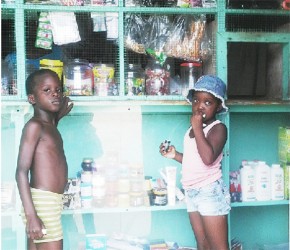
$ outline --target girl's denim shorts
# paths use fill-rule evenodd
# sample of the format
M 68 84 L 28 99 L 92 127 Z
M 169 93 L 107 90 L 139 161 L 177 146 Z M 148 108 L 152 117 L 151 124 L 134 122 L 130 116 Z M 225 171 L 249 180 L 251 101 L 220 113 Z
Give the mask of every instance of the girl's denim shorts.
M 185 195 L 187 206 L 187 212 L 198 212 L 204 216 L 213 216 L 224 215 L 228 214 L 231 208 L 230 205 L 230 196 L 229 191 L 222 179 L 220 179 L 204 187 L 199 188 L 195 189 L 189 189 L 185 190 Z

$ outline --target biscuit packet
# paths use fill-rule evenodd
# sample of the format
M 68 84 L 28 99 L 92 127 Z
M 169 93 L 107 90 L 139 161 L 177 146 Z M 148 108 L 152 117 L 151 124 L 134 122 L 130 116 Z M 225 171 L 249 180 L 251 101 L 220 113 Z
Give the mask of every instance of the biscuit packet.
M 39 21 L 37 31 L 35 45 L 35 47 L 39 48 L 48 49 L 52 49 L 52 45 L 53 41 L 52 31 L 50 22 L 48 18 L 48 12 L 41 12 L 39 17 Z

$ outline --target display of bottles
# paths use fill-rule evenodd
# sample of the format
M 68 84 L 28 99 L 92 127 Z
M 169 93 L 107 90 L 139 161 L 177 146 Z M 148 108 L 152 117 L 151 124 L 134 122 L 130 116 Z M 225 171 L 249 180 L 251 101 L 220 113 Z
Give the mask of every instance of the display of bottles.
M 242 201 L 253 201 L 256 199 L 255 190 L 255 173 L 253 169 L 250 165 L 245 165 L 241 168 L 240 172 L 242 197 Z
M 130 96 L 137 95 L 144 95 L 145 93 L 145 73 L 141 66 L 137 64 L 129 64 L 126 76 L 125 85 L 125 94 Z
M 271 199 L 274 200 L 283 200 L 284 198 L 284 172 L 282 168 L 281 168 L 279 164 L 272 164 L 271 169 Z
M 64 64 L 64 72 L 63 70 L 64 78 L 64 94 L 68 96 L 72 95 L 73 96 L 89 96 L 93 95 L 94 78 L 92 69 L 90 66 L 88 61 L 80 59 L 75 59 L 73 60 L 68 62 Z
M 271 184 L 270 180 L 271 176 L 271 171 L 269 166 L 263 161 L 259 161 L 257 165 L 255 167 L 255 184 L 256 200 L 261 201 L 271 200 L 271 188 L 270 186 Z

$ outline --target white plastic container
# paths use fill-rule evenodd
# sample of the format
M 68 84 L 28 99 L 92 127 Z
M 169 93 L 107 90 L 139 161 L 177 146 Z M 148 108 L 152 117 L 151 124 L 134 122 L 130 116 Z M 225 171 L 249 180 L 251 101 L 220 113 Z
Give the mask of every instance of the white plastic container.
M 241 183 L 242 197 L 242 201 L 255 201 L 256 197 L 255 192 L 255 172 L 253 168 L 249 165 L 245 165 L 241 168 L 240 172 L 241 176 Z
M 272 164 L 271 171 L 271 199 L 274 200 L 283 200 L 284 198 L 284 172 L 282 168 L 281 168 L 279 164 Z
M 271 170 L 269 166 L 263 161 L 259 161 L 256 167 L 255 168 L 255 186 L 256 200 L 260 201 L 264 201 L 271 200 L 271 189 L 270 185 L 271 185 L 270 181 L 271 177 Z

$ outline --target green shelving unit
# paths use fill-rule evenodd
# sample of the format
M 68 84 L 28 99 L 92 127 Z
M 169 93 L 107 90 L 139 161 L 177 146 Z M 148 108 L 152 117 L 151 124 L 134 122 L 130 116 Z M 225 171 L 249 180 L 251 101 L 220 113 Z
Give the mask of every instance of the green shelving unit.
M 231 43 L 278 44 L 281 53 L 278 65 L 270 65 L 281 70 L 277 81 L 271 89 L 278 89 L 278 98 L 251 96 L 240 98 L 228 97 L 229 113 L 221 118 L 228 127 L 229 135 L 225 150 L 223 166 L 224 179 L 229 183 L 229 171 L 237 170 L 243 158 L 251 160 L 255 157 L 261 157 L 271 164 L 278 161 L 277 142 L 278 126 L 290 126 L 290 96 L 289 92 L 290 78 L 290 12 L 285 10 L 237 9 L 227 8 L 227 0 L 218 0 L 216 8 L 188 8 L 126 7 L 123 1 L 119 1 L 119 6 L 70 6 L 26 4 L 21 0 L 17 0 L 13 4 L 1 4 L 2 19 L 14 20 L 12 35 L 15 39 L 18 92 L 16 96 L 2 96 L 1 106 L 2 112 L 2 181 L 14 181 L 14 172 L 19 141 L 23 126 L 32 113 L 32 109 L 26 101 L 24 84 L 26 76 L 27 42 L 28 35 L 25 20 L 35 20 L 39 11 L 59 11 L 81 13 L 99 13 L 114 12 L 118 13 L 118 46 L 117 59 L 120 89 L 120 96 L 96 97 L 72 97 L 75 106 L 71 113 L 59 125 L 64 138 L 65 148 L 70 168 L 69 173 L 73 177 L 79 169 L 80 160 L 89 152 L 98 156 L 103 155 L 102 144 L 111 138 L 106 133 L 117 133 L 112 126 L 110 119 L 120 118 L 124 130 L 131 125 L 131 114 L 136 120 L 136 126 L 140 126 L 139 134 L 135 135 L 142 148 L 131 148 L 123 140 L 128 131 L 121 131 L 117 136 L 117 142 L 124 147 L 122 153 L 128 157 L 135 149 L 143 162 L 145 175 L 158 176 L 158 168 L 175 163 L 161 157 L 158 152 L 158 145 L 165 139 L 171 139 L 178 148 L 182 148 L 183 133 L 189 125 L 191 109 L 182 96 L 135 96 L 129 97 L 124 94 L 126 52 L 124 46 L 124 16 L 129 13 L 150 14 L 186 15 L 205 14 L 211 16 L 216 24 L 213 34 L 214 52 L 210 62 L 211 66 L 205 73 L 216 74 L 227 82 L 229 74 L 228 51 Z M 244 249 L 253 249 L 258 246 L 279 244 L 289 242 L 289 200 L 281 201 L 249 202 L 233 203 L 229 221 L 229 239 L 238 238 L 244 245 Z M 63 219 L 67 232 L 76 227 L 73 216 L 81 216 L 85 228 L 90 234 L 94 230 L 101 231 L 97 224 L 90 225 L 98 214 L 113 214 L 120 223 L 120 231 L 124 226 L 124 217 L 131 214 L 139 218 L 143 212 L 151 214 L 151 238 L 164 238 L 170 241 L 176 241 L 185 246 L 195 246 L 195 242 L 184 204 L 178 204 L 174 207 L 98 208 L 83 210 L 63 211 Z M 2 214 L 2 248 L 11 250 L 22 249 L 25 244 L 24 228 L 18 213 L 21 205 L 18 196 L 16 202 L 16 211 L 9 211 Z M 258 30 L 253 30 L 239 25 L 239 19 L 251 18 L 252 23 L 256 20 L 262 20 Z M 267 27 L 271 19 L 273 23 L 281 21 L 286 25 Z M 97 122 L 107 125 L 108 132 L 97 126 Z M 65 250 L 74 249 L 69 243 L 65 243 Z M 69 242 L 70 236 L 66 232 L 64 242 Z M 237 83 L 241 80 L 237 75 Z

